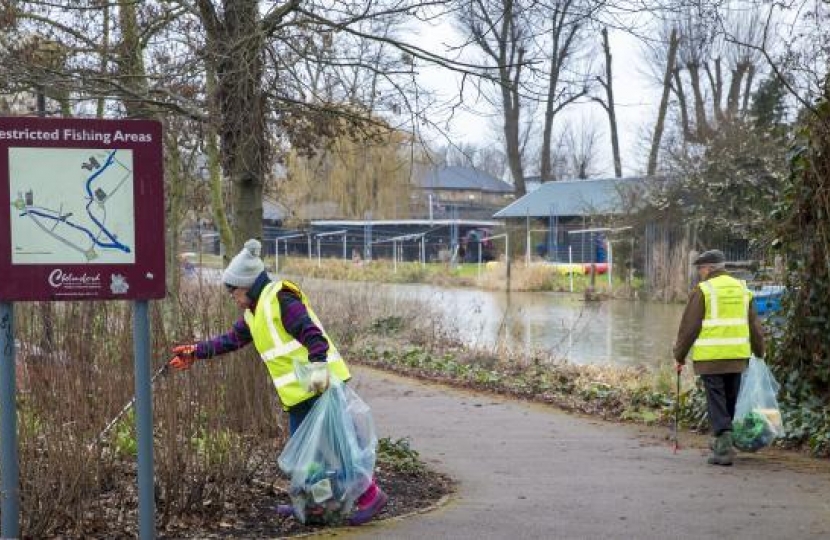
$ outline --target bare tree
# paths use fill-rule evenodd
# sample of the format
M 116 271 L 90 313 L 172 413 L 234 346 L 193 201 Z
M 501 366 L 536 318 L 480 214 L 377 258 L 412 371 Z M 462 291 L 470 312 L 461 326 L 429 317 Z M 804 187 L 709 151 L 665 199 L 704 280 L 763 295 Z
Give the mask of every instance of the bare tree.
M 503 123 L 503 129 L 507 158 L 517 195 L 526 194 L 521 138 L 522 114 L 522 86 L 528 73 L 526 69 L 527 55 L 532 45 L 530 26 L 526 18 L 530 5 L 526 0 L 471 0 L 464 3 L 458 14 L 458 22 L 464 32 L 470 35 L 473 43 L 481 50 L 492 66 L 494 80 L 498 86 Z
M 22 31 L 41 34 L 59 43 L 69 60 L 60 69 L 39 67 L 28 57 L 14 64 L 3 62 L 10 75 L 5 82 L 31 88 L 42 87 L 72 95 L 73 105 L 84 109 L 91 102 L 103 114 L 152 116 L 162 112 L 195 120 L 206 135 L 205 151 L 211 156 L 214 133 L 219 142 L 218 157 L 222 173 L 216 181 L 231 185 L 228 203 L 215 196 L 216 211 L 227 209 L 233 221 L 222 241 L 230 253 L 244 238 L 261 236 L 262 195 L 274 163 L 288 147 L 317 151 L 322 140 L 336 140 L 337 130 L 367 133 L 367 126 L 379 125 L 367 111 L 398 108 L 422 115 L 419 104 L 411 102 L 399 77 L 413 79 L 415 61 L 440 63 L 446 67 L 474 74 L 474 66 L 446 59 L 397 38 L 392 31 L 396 18 L 417 16 L 418 10 L 443 7 L 443 3 L 426 0 L 373 0 L 363 3 L 342 3 L 319 0 L 303 3 L 293 0 L 267 5 L 256 0 L 181 0 L 108 5 L 102 14 L 83 5 L 31 1 L 14 3 L 3 15 L 24 22 Z M 306 58 L 314 67 L 306 73 L 299 67 Z M 346 118 L 350 122 L 333 122 L 333 118 Z
M 669 101 L 669 97 L 675 72 L 675 61 L 678 45 L 678 37 L 676 29 L 672 29 L 669 41 L 669 46 L 666 63 L 665 74 L 663 80 L 663 89 L 659 107 L 657 121 L 654 129 L 647 167 L 647 175 L 652 176 L 656 174 L 659 150 L 662 138 Z
M 475 153 L 474 163 L 474 167 L 498 179 L 502 179 L 507 169 L 506 157 L 504 151 L 495 144 L 487 146 L 480 146 Z
M 742 10 L 733 12 L 726 8 L 710 12 L 687 8 L 676 20 L 666 23 L 679 31 L 678 60 L 674 77 L 674 87 L 684 124 L 684 132 L 689 142 L 702 143 L 708 140 L 721 123 L 727 122 L 745 112 L 749 97 L 754 89 L 753 83 L 759 67 L 760 56 L 754 47 L 761 38 L 760 11 L 746 12 Z M 691 104 L 689 100 L 686 85 L 691 88 Z M 693 116 L 687 113 L 688 106 L 693 110 Z M 741 38 L 726 39 L 729 35 Z M 746 44 L 739 44 L 736 39 Z
M 541 153 L 540 178 L 542 182 L 552 180 L 551 147 L 554 120 L 557 114 L 580 98 L 588 94 L 590 87 L 590 79 L 587 68 L 583 73 L 574 70 L 579 64 L 579 56 L 584 47 L 585 31 L 592 15 L 589 1 L 571 0 L 563 0 L 540 6 L 537 16 L 541 25 L 549 24 L 542 37 L 548 49 L 547 55 L 546 92 L 544 98 L 545 107 Z
M 579 179 L 587 179 L 597 174 L 598 165 L 598 149 L 601 133 L 594 119 L 589 116 L 583 116 L 580 121 L 568 124 L 561 135 L 565 146 L 564 154 L 567 158 L 566 165 L 566 173 L 569 177 Z
M 605 110 L 608 117 L 615 176 L 618 178 L 622 177 L 622 162 L 620 152 L 616 111 L 613 89 L 612 57 L 607 28 L 602 29 L 603 48 L 605 59 L 605 77 L 598 78 L 601 85 L 605 90 L 606 95 L 604 100 L 600 99 L 597 100 Z
M 448 166 L 454 166 L 469 167 L 473 165 L 478 149 L 476 145 L 472 143 L 462 143 L 446 146 L 443 151 L 444 157 L 443 165 Z
M 686 11 L 679 19 L 677 23 L 680 30 L 680 37 L 678 48 L 679 63 L 687 71 L 689 84 L 692 90 L 692 99 L 695 123 L 695 131 L 688 135 L 698 141 L 704 141 L 712 131 L 707 118 L 707 107 L 703 86 L 705 82 L 703 78 L 711 49 L 714 33 L 711 22 L 704 19 L 700 13 L 693 8 Z M 683 81 L 679 77 L 677 81 Z

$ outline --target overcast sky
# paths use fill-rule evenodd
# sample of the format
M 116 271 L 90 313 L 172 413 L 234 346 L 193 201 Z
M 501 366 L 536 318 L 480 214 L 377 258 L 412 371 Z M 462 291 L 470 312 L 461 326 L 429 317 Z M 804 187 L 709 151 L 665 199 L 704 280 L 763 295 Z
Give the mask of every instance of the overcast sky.
M 617 109 L 619 134 L 624 175 L 641 174 L 645 168 L 646 156 L 642 154 L 643 134 L 649 133 L 656 117 L 661 88 L 654 80 L 644 74 L 649 69 L 641 51 L 643 45 L 634 37 L 625 33 L 612 30 L 609 35 L 613 57 L 613 68 L 615 100 Z M 500 128 L 501 122 L 497 112 L 484 100 L 477 96 L 472 84 L 468 83 L 462 107 L 456 108 L 446 134 L 421 126 L 422 134 L 439 146 L 448 145 L 447 134 L 453 142 L 467 142 L 479 145 L 498 144 L 493 128 Z M 606 112 L 596 104 L 573 105 L 559 121 L 570 122 L 595 122 L 599 125 L 600 176 L 613 175 L 613 167 L 610 154 L 610 136 Z M 437 66 L 419 68 L 419 81 L 443 101 L 457 101 L 462 75 Z M 459 44 L 463 38 L 447 20 L 439 24 L 420 26 L 416 43 L 439 54 L 447 54 L 447 47 Z M 430 119 L 438 123 L 449 116 L 447 108 L 433 109 Z M 602 67 L 604 60 L 598 56 L 597 67 Z M 600 37 L 597 32 L 598 46 Z

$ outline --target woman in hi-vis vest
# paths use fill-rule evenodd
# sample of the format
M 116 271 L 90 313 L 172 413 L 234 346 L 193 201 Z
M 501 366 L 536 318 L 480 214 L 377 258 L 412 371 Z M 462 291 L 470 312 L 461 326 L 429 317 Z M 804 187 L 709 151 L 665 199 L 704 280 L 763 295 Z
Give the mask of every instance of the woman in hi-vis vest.
M 283 406 L 288 413 L 290 433 L 294 434 L 321 393 L 328 388 L 330 376 L 346 382 L 350 377 L 348 367 L 326 333 L 304 294 L 296 284 L 288 281 L 271 281 L 260 257 L 261 243 L 252 238 L 232 260 L 222 275 L 224 285 L 244 315 L 237 320 L 228 332 L 194 344 L 182 345 L 172 348 L 175 356 L 169 363 L 174 368 L 183 370 L 190 368 L 194 362 L 234 351 L 253 342 L 265 365 Z M 349 521 L 353 526 L 365 523 L 378 514 L 387 502 L 387 496 L 374 481 L 356 501 L 356 509 Z M 301 385 L 294 373 L 294 361 L 309 365 L 311 373 L 307 386 Z M 281 504 L 277 511 L 282 515 L 293 515 L 293 507 Z
M 710 250 L 700 254 L 693 262 L 697 270 L 700 281 L 690 294 L 681 322 L 673 351 L 678 373 L 685 363 L 686 356 L 691 350 L 695 374 L 701 376 L 706 392 L 708 417 L 715 437 L 711 444 L 712 452 L 708 459 L 709 464 L 731 466 L 735 453 L 732 440 L 732 425 L 743 372 L 752 354 L 761 359 L 765 354 L 763 332 L 750 292 L 743 282 L 732 277 L 725 271 L 725 256 L 720 250 Z

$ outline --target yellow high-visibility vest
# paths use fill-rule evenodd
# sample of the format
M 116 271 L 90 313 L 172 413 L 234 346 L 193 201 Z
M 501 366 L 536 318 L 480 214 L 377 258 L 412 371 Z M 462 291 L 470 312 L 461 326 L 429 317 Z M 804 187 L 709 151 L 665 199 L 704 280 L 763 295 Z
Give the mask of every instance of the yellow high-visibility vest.
M 327 359 L 330 375 L 344 381 L 350 378 L 348 367 L 326 332 L 310 305 L 306 296 L 294 283 L 287 281 L 269 283 L 263 290 L 258 301 L 255 314 L 248 309 L 243 316 L 250 329 L 255 346 L 265 364 L 283 406 L 287 410 L 317 394 L 306 391 L 299 383 L 295 374 L 293 365 L 295 360 L 305 364 L 309 364 L 308 351 L 303 345 L 287 332 L 281 320 L 281 315 L 277 293 L 284 287 L 296 292 L 305 306 L 310 317 L 322 332 L 329 344 Z
M 741 281 L 725 274 L 702 282 L 698 285 L 703 293 L 705 301 L 705 313 L 700 333 L 692 348 L 692 357 L 694 361 L 709 361 L 729 359 L 743 359 L 751 357 L 750 334 L 748 312 L 752 294 Z

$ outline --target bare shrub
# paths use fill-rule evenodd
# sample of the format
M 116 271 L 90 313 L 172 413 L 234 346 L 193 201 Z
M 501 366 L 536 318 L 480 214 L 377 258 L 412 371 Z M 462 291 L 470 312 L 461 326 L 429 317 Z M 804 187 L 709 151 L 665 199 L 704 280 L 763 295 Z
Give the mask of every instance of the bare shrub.
M 82 536 L 98 528 L 100 523 L 124 522 L 128 530 L 136 522 L 137 496 L 135 489 L 135 431 L 131 415 L 117 424 L 100 445 L 94 443 L 102 429 L 134 394 L 134 379 L 131 306 L 126 303 L 56 303 L 49 319 L 53 348 L 43 346 L 43 311 L 35 304 L 22 304 L 17 318 L 22 382 L 20 401 L 21 527 L 27 537 L 42 537 L 58 533 Z M 217 360 L 203 361 L 187 373 L 172 373 L 159 380 L 154 389 L 156 496 L 161 526 L 183 514 L 217 513 L 233 488 L 248 479 L 263 455 L 274 457 L 285 438 L 279 419 L 277 398 L 253 350 Z M 229 300 L 218 294 L 215 286 L 203 289 L 204 294 L 172 299 L 181 304 L 181 318 L 166 326 L 163 322 L 164 302 L 152 304 L 154 370 L 167 361 L 174 336 L 184 341 L 225 330 L 236 316 Z
M 431 304 L 436 301 L 435 293 L 426 293 L 426 289 L 417 285 L 410 289 L 390 289 L 376 283 L 351 283 L 308 280 L 301 285 L 311 299 L 312 305 L 335 342 L 342 347 L 351 347 L 366 335 L 393 334 L 395 339 L 403 338 L 409 342 L 430 343 L 454 339 L 455 327 Z M 402 331 L 406 334 L 402 337 L 398 331 Z
M 35 303 L 22 303 L 16 316 L 21 383 L 19 402 L 22 530 L 25 537 L 73 536 L 90 537 L 101 531 L 123 530 L 125 536 L 137 535 L 136 439 L 134 415 L 126 414 L 99 443 L 95 442 L 102 430 L 134 394 L 134 373 L 131 304 L 123 302 L 54 303 L 48 312 Z M 230 495 L 250 482 L 267 461 L 276 459 L 286 439 L 280 404 L 253 346 L 240 352 L 198 362 L 188 372 L 172 372 L 158 379 L 154 387 L 154 445 L 156 514 L 160 530 L 179 531 L 218 519 L 231 509 Z M 331 336 L 349 357 L 350 346 L 364 342 L 367 336 L 384 337 L 391 343 L 428 343 L 438 348 L 457 344 L 457 332 L 431 305 L 437 300 L 421 293 L 420 286 L 396 286 L 405 293 L 392 298 L 376 284 L 305 280 L 302 284 Z M 239 314 L 216 281 L 210 277 L 183 283 L 181 296 L 151 304 L 153 370 L 169 360 L 171 346 L 224 332 Z M 178 318 L 171 318 L 169 302 L 177 302 Z M 48 321 L 52 340 L 44 340 L 43 328 Z

